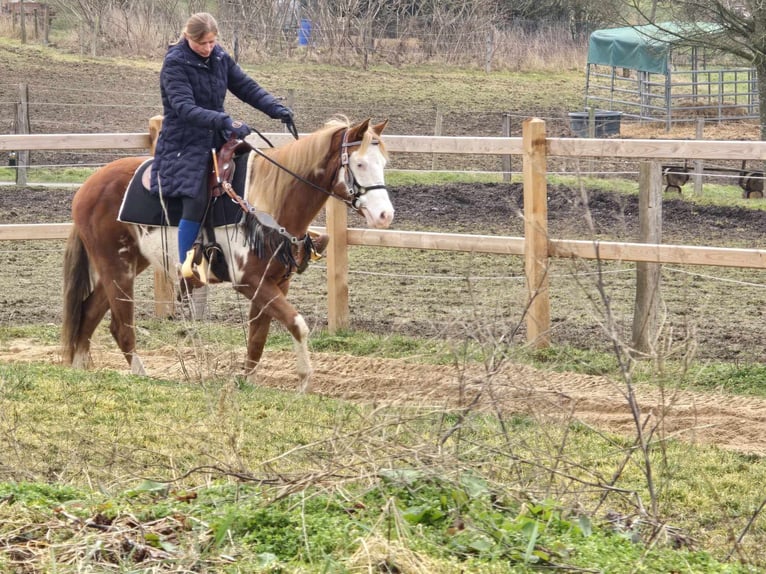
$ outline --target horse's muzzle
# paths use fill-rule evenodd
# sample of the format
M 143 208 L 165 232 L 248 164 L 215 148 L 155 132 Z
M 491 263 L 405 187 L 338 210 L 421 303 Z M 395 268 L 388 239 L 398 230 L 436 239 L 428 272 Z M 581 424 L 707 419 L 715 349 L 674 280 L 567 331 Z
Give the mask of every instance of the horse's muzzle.
M 395 211 L 385 187 L 379 186 L 374 189 L 370 189 L 357 200 L 357 209 L 365 218 L 368 227 L 376 229 L 384 229 L 390 226 L 394 218 Z

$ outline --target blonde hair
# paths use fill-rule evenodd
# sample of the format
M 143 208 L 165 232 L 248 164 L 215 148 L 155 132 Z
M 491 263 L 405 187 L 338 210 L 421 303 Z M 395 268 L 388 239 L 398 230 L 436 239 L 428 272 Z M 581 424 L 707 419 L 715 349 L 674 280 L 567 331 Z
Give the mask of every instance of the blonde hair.
M 198 42 L 209 33 L 213 33 L 217 36 L 219 32 L 217 21 L 210 13 L 204 12 L 200 12 L 191 15 L 187 21 L 181 37 L 187 37 L 196 42 Z

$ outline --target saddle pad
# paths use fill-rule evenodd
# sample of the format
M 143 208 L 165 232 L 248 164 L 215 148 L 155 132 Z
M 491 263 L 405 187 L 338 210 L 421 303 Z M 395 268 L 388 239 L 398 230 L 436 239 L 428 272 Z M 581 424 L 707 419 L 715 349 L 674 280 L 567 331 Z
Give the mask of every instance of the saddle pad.
M 117 219 L 122 222 L 153 226 L 178 226 L 182 212 L 182 201 L 178 198 L 165 198 L 162 203 L 159 196 L 151 193 L 143 183 L 144 175 L 150 169 L 154 158 L 149 158 L 139 166 L 128 185 Z M 240 207 L 226 196 L 223 195 L 214 199 L 209 216 L 214 227 L 239 223 L 244 213 Z M 235 168 L 231 184 L 239 196 L 243 197 L 246 184 L 248 153 L 234 157 Z

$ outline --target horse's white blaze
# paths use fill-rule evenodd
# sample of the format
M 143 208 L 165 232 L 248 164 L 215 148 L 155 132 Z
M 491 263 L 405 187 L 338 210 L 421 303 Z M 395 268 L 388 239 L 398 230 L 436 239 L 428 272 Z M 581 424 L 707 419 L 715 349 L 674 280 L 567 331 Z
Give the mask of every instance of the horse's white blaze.
M 385 177 L 384 170 L 386 163 L 386 158 L 381 152 L 378 145 L 370 145 L 365 154 L 360 154 L 358 149 L 349 156 L 349 168 L 352 172 L 358 185 L 363 188 L 385 185 Z M 357 207 L 365 217 L 368 226 L 372 228 L 385 228 L 389 227 L 394 217 L 394 209 L 386 189 L 379 188 L 368 191 L 358 198 Z
M 357 204 L 360 211 L 365 217 L 368 226 L 372 228 L 381 229 L 388 228 L 392 222 L 394 217 L 394 209 L 386 189 L 373 189 L 361 196 Z
M 308 339 L 310 331 L 302 315 L 298 314 L 295 319 L 295 324 L 300 334 L 300 338 L 294 338 L 294 350 L 296 354 L 297 366 L 297 370 L 299 378 L 299 392 L 310 392 L 311 388 L 311 379 L 312 370 L 308 348 Z

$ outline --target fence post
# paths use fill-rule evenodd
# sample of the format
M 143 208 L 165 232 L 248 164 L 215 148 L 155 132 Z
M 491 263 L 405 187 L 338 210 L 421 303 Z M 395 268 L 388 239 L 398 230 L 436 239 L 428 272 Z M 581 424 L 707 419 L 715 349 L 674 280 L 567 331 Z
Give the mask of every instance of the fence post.
M 523 139 L 523 171 L 525 248 L 525 270 L 529 296 L 526 319 L 528 344 L 537 349 L 545 348 L 550 345 L 550 307 L 548 283 L 548 233 L 547 210 L 547 182 L 546 177 L 547 159 L 545 122 L 537 117 L 523 121 L 522 135 Z
M 502 158 L 502 162 L 503 182 L 511 182 L 512 178 L 512 172 L 511 155 L 504 155 Z M 503 120 L 502 131 L 503 137 L 510 138 L 511 136 L 511 114 L 507 112 L 503 114 Z
M 295 88 L 289 88 L 287 93 L 286 102 L 286 106 L 290 109 L 294 111 L 295 109 L 296 97 Z M 283 130 L 285 133 L 289 133 L 288 129 L 287 124 L 283 124 Z
M 443 112 L 441 106 L 437 105 L 436 109 L 436 113 L 434 133 L 435 136 L 442 136 Z M 431 170 L 435 171 L 437 167 L 437 155 L 435 152 L 432 156 L 432 163 Z
M 50 25 L 50 10 L 47 3 L 42 5 L 42 42 L 44 46 L 48 46 L 50 42 L 49 43 Z
M 154 304 L 155 316 L 159 318 L 164 318 L 171 317 L 174 312 L 174 285 L 168 273 L 155 269 L 154 274 Z M 151 141 L 150 155 L 154 155 L 157 139 L 161 128 L 163 116 L 157 115 L 149 119 L 149 133 Z M 172 249 L 176 242 L 169 242 L 168 249 Z M 166 232 L 163 229 L 161 233 Z
M 28 85 L 23 83 L 19 85 L 19 102 L 17 107 L 16 130 L 18 134 L 30 134 L 29 105 L 29 94 Z M 17 150 L 16 185 L 21 186 L 27 185 L 27 170 L 30 159 L 30 154 L 29 150 Z
M 703 160 L 699 159 L 694 161 L 694 192 L 695 196 L 702 196 L 703 184 L 702 177 L 704 170 L 704 164 Z M 701 117 L 697 119 L 696 128 L 696 140 L 703 140 L 705 119 Z
M 26 18 L 26 9 L 24 4 L 24 0 L 19 0 L 18 5 L 19 6 L 20 18 L 21 39 L 22 45 L 27 43 Z
M 328 332 L 333 333 L 349 327 L 348 274 L 347 207 L 344 203 L 337 201 L 329 201 L 326 205 L 326 216 L 327 232 L 331 238 L 327 251 L 327 279 L 328 301 Z
M 637 286 L 632 329 L 632 347 L 638 354 L 646 354 L 652 351 L 657 336 L 660 296 L 661 265 L 657 263 L 637 262 L 636 267 Z M 662 170 L 659 162 L 653 161 L 640 163 L 639 182 L 639 242 L 659 244 L 662 240 Z

